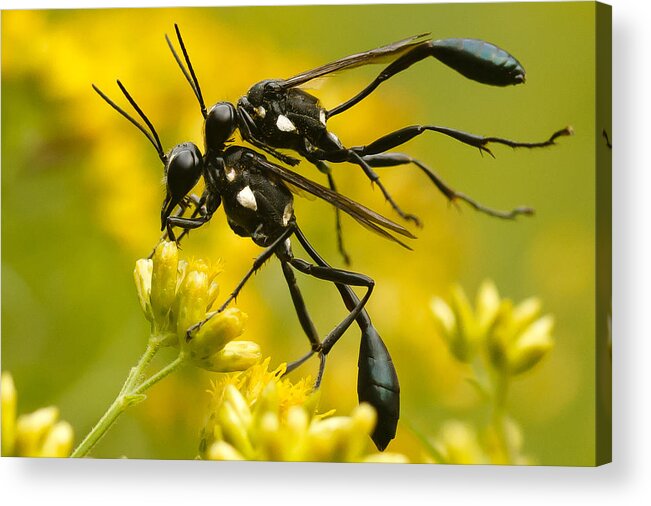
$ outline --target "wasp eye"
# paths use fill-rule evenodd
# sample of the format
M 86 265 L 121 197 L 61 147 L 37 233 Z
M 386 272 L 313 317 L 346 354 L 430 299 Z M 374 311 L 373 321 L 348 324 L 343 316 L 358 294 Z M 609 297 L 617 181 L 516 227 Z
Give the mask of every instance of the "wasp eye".
M 203 161 L 201 153 L 198 147 L 192 143 L 184 143 L 174 147 L 168 156 L 168 161 L 166 167 L 166 180 L 167 194 L 162 207 L 161 216 L 161 229 L 165 228 L 167 218 L 173 210 L 192 189 L 197 183 L 202 173 Z
M 237 117 L 235 108 L 233 104 L 226 102 L 221 102 L 214 105 L 208 113 L 204 125 L 204 131 L 205 143 L 207 151 L 223 149 L 224 144 L 233 134 L 237 126 Z

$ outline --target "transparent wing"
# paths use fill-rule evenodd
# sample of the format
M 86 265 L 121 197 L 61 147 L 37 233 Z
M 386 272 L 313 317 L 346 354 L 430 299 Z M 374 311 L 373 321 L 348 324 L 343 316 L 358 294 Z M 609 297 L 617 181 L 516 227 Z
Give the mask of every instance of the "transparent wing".
M 371 230 L 385 238 L 397 243 L 408 249 L 412 249 L 389 232 L 398 234 L 408 238 L 416 238 L 409 230 L 355 201 L 343 195 L 333 191 L 284 167 L 280 166 L 256 156 L 256 164 L 260 169 L 273 174 L 291 186 L 313 195 L 336 207 L 349 215 L 364 227 Z
M 426 33 L 407 38 L 388 45 L 373 49 L 364 52 L 353 54 L 299 74 L 284 80 L 279 81 L 280 86 L 284 88 L 289 88 L 298 86 L 317 78 L 340 71 L 370 64 L 380 63 L 392 60 L 409 49 L 429 39 L 430 34 Z

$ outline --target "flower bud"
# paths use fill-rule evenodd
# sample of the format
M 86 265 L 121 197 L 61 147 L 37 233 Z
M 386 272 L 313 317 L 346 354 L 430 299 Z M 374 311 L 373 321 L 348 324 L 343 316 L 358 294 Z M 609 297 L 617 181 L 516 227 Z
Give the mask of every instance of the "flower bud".
M 11 374 L 7 372 L 3 372 L 1 376 L 0 386 L 1 404 L 1 420 L 2 438 L 1 442 L 2 456 L 10 456 L 14 454 L 16 434 L 17 398 L 15 386 Z
M 16 434 L 16 451 L 17 455 L 28 457 L 36 457 L 41 456 L 41 450 L 43 442 L 59 417 L 59 409 L 53 406 L 39 409 L 30 414 L 22 415 L 17 419 Z
M 232 461 L 245 460 L 245 457 L 232 446 L 224 441 L 217 441 L 209 446 L 206 456 L 208 460 L 217 460 Z
M 549 314 L 536 321 L 524 330 L 524 331 L 512 344 L 507 351 L 507 356 L 510 369 L 512 374 L 520 374 L 534 367 L 553 347 L 553 341 L 551 334 L 554 323 L 553 319 Z
M 208 280 L 206 273 L 200 271 L 190 270 L 180 284 L 175 311 L 176 321 L 176 333 L 181 343 L 185 342 L 186 331 L 195 324 L 202 321 L 205 317 L 207 300 Z
M 134 270 L 134 277 L 137 293 L 141 307 L 147 319 L 151 322 L 153 321 L 153 314 L 151 304 L 151 288 L 153 267 L 153 263 L 151 259 L 139 259 Z
M 410 462 L 407 457 L 401 454 L 389 452 L 384 452 L 382 453 L 376 453 L 370 454 L 362 459 L 361 462 L 366 463 L 377 463 L 400 464 L 405 464 Z
M 52 428 L 45 438 L 40 451 L 40 457 L 46 457 L 65 458 L 69 456 L 72 450 L 74 435 L 72 427 L 68 422 L 60 421 Z
M 242 395 L 234 385 L 228 385 L 225 390 L 224 395 L 223 402 L 228 402 L 233 408 L 241 422 L 243 424 L 247 426 L 251 424 L 252 419 L 252 415 L 248 404 Z
M 446 459 L 445 463 L 456 464 L 477 464 L 488 463 L 488 459 L 481 447 L 476 431 L 466 423 L 454 420 L 445 423 L 441 429 L 437 441 L 437 445 Z
M 162 242 L 156 248 L 153 258 L 153 265 L 151 287 L 151 305 L 154 318 L 157 322 L 159 328 L 166 328 L 168 325 L 168 315 L 176 297 L 177 280 L 178 260 L 178 251 L 175 242 Z
M 489 280 L 485 280 L 481 285 L 478 292 L 476 304 L 477 312 L 477 317 L 480 333 L 485 336 L 494 324 L 499 312 L 501 300 L 497 289 L 494 283 Z
M 186 346 L 191 355 L 197 359 L 204 360 L 224 348 L 226 344 L 240 336 L 243 333 L 245 324 L 248 316 L 237 308 L 229 308 L 216 314 L 202 325 L 200 329 L 195 332 Z M 206 301 L 206 293 L 202 299 L 202 303 Z M 185 327 L 180 327 L 186 329 L 191 326 L 184 323 Z M 205 308 L 202 313 L 205 315 Z M 201 320 L 194 320 L 195 323 Z
M 511 316 L 511 326 L 513 334 L 523 332 L 525 328 L 535 321 L 541 312 L 542 306 L 540 299 L 532 297 L 523 301 L 513 308 Z
M 247 431 L 247 426 L 243 425 L 234 407 L 225 401 L 220 407 L 217 417 L 217 421 L 221 426 L 223 433 L 223 438 L 246 457 L 252 456 L 253 451 Z
M 261 349 L 257 343 L 249 341 L 235 341 L 227 343 L 223 349 L 205 359 L 194 362 L 204 369 L 215 372 L 236 372 L 245 370 L 258 363 L 261 358 Z

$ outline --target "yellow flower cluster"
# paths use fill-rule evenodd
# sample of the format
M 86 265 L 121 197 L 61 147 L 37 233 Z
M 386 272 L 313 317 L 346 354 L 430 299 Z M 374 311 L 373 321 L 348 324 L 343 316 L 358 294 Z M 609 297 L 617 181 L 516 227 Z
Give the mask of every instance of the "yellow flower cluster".
M 1 378 L 2 436 L 2 456 L 39 457 L 68 457 L 72 449 L 74 433 L 69 422 L 59 421 L 59 411 L 57 407 L 52 406 L 39 409 L 32 413 L 17 416 L 17 394 L 11 374 L 4 372 Z
M 376 413 L 370 405 L 363 404 L 355 408 L 350 416 L 332 416 L 332 411 L 318 416 L 316 409 L 319 394 L 312 392 L 310 378 L 305 378 L 294 384 L 282 377 L 286 369 L 284 364 L 272 371 L 268 371 L 269 359 L 242 373 L 225 378 L 213 387 L 213 404 L 209 421 L 203 431 L 200 449 L 202 458 L 217 460 L 313 461 L 332 462 L 407 462 L 403 455 L 387 453 L 367 453 L 371 434 L 376 422 Z
M 479 289 L 474 310 L 462 288 L 456 285 L 452 288 L 450 303 L 436 297 L 432 299 L 431 308 L 440 332 L 448 344 L 450 351 L 460 362 L 470 363 L 481 346 L 488 353 L 492 366 L 497 370 L 506 374 L 515 375 L 528 371 L 538 363 L 553 347 L 552 333 L 554 321 L 551 315 L 540 316 L 542 303 L 536 298 L 529 298 L 516 305 L 510 299 L 501 299 L 495 285 L 489 281 L 485 281 Z
M 211 265 L 202 260 L 188 262 L 179 260 L 176 242 L 162 242 L 156 249 L 152 259 L 141 259 L 137 261 L 134 273 L 139 300 L 145 316 L 151 323 L 151 334 L 157 337 L 162 345 L 179 346 L 185 357 L 197 366 L 210 371 L 221 372 L 232 372 L 246 369 L 262 359 L 259 344 L 249 341 L 235 341 L 243 332 L 247 315 L 236 308 L 230 308 L 215 314 L 188 337 L 188 328 L 206 319 L 219 293 L 219 286 L 214 278 L 221 272 L 220 264 Z
M 531 459 L 521 453 L 524 441 L 520 427 L 510 418 L 506 418 L 505 423 L 505 438 L 511 454 L 511 461 L 505 461 L 494 429 L 490 427 L 482 431 L 477 431 L 471 424 L 457 420 L 449 420 L 444 423 L 432 443 L 435 449 L 435 461 L 439 463 L 467 465 L 480 464 L 505 464 L 528 465 L 532 464 Z

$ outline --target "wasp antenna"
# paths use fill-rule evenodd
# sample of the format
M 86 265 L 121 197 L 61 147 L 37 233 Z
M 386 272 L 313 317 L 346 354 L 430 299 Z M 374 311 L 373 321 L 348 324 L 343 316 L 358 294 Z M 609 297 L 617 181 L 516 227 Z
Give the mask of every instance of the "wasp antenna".
M 161 142 L 156 130 L 151 122 L 128 92 L 120 80 L 117 80 L 117 84 L 129 102 L 143 120 L 150 130 L 153 137 L 151 135 L 147 135 L 150 140 L 156 149 L 160 159 L 165 165 L 167 161 Z M 144 132 L 144 127 L 139 128 Z
M 199 103 L 203 117 L 206 118 L 207 114 L 206 108 L 198 80 L 195 73 L 177 24 L 174 24 L 176 35 L 185 59 L 185 64 L 184 64 L 167 35 L 165 35 L 165 38 L 172 54 L 178 65 L 192 89 Z
M 93 83 L 92 87 L 99 96 L 121 115 L 125 118 L 143 133 L 155 148 L 163 163 L 166 163 L 166 158 L 157 135 L 154 138 L 151 133 L 147 131 L 144 127 L 125 111 L 116 104 Z M 153 131 L 155 135 L 155 130 L 151 127 Z M 120 84 L 119 80 L 117 84 Z M 127 96 L 129 98 L 128 93 Z

